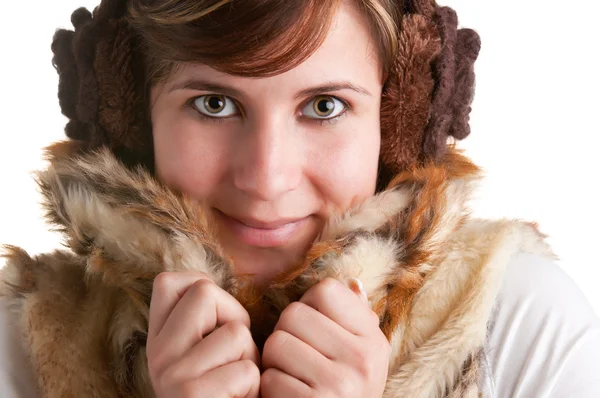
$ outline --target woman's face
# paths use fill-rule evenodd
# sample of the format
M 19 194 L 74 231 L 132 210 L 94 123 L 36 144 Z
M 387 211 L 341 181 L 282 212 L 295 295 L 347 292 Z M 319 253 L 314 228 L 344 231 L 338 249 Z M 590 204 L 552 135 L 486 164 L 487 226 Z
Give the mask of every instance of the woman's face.
M 380 102 L 382 86 L 381 70 L 366 22 L 354 8 L 342 5 L 324 43 L 310 58 L 292 70 L 268 78 L 246 78 L 221 73 L 205 65 L 187 64 L 166 81 L 152 90 L 152 116 L 157 176 L 170 187 L 207 203 L 216 218 L 220 242 L 227 253 L 234 259 L 236 274 L 253 274 L 256 282 L 264 283 L 291 266 L 303 255 L 317 236 L 331 212 L 347 209 L 374 194 L 380 145 Z

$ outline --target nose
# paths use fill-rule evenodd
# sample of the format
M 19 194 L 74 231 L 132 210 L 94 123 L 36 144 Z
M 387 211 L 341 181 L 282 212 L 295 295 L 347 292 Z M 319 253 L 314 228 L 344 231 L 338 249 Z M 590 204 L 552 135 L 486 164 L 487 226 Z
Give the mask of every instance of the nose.
M 238 147 L 233 178 L 235 187 L 240 190 L 259 200 L 268 201 L 274 200 L 286 193 L 296 189 L 300 183 L 302 174 L 301 150 L 296 138 L 284 121 L 279 121 L 272 116 L 248 124 L 241 135 Z

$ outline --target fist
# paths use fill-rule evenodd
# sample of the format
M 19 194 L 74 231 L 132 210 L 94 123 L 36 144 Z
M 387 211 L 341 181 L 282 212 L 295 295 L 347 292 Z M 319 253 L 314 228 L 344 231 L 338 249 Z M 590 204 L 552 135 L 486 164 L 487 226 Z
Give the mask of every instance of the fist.
M 249 315 L 239 302 L 209 279 L 206 274 L 199 272 L 167 272 L 159 275 L 155 280 L 151 299 L 147 348 L 148 365 L 151 382 L 157 397 L 182 398 L 221 397 L 240 397 L 257 398 L 260 384 L 259 355 L 249 330 L 250 322 Z
M 391 347 L 379 327 L 379 319 L 369 306 L 364 293 L 354 291 L 337 280 L 325 279 L 305 293 L 299 302 L 292 303 L 283 312 L 273 334 L 266 341 L 263 353 L 262 363 L 264 370 L 260 383 L 262 398 L 289 397 L 338 397 L 351 398 L 382 397 L 386 382 Z

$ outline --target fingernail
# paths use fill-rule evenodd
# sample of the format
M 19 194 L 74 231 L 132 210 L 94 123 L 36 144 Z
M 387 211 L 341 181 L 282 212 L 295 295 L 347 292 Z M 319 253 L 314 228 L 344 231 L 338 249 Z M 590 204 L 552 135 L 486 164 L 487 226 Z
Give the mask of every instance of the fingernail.
M 348 287 L 355 293 L 360 296 L 363 301 L 368 304 L 368 299 L 366 291 L 365 291 L 363 283 L 357 278 L 355 277 L 349 277 L 347 280 Z

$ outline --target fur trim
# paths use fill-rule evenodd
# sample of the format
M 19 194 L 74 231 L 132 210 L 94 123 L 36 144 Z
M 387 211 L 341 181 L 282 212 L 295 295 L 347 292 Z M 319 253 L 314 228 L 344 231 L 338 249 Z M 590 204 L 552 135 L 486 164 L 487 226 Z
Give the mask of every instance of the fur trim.
M 552 256 L 551 252 L 535 229 L 531 225 L 507 220 L 494 222 L 481 220 L 470 220 L 446 242 L 446 256 L 436 272 L 432 273 L 415 299 L 408 326 L 404 329 L 398 329 L 392 339 L 393 346 L 397 348 L 395 361 L 399 370 L 388 379 L 388 387 L 398 396 L 442 396 L 462 372 L 464 360 L 482 347 L 486 336 L 486 328 L 482 328 L 481 319 L 487 319 L 492 310 L 505 268 L 512 257 L 520 251 L 526 251 L 545 256 Z
M 334 216 L 297 268 L 279 277 L 266 291 L 257 291 L 242 279 L 234 278 L 231 261 L 218 245 L 202 204 L 171 192 L 142 169 L 133 172 L 120 163 L 108 149 L 81 155 L 73 142 L 52 146 L 51 167 L 38 175 L 49 219 L 63 234 L 73 253 L 61 252 L 30 258 L 22 249 L 7 248 L 8 265 L 1 271 L 2 295 L 7 296 L 18 315 L 42 391 L 46 397 L 72 397 L 153 396 L 146 369 L 145 342 L 153 278 L 160 272 L 192 269 L 207 272 L 219 285 L 239 299 L 251 314 L 254 337 L 259 345 L 270 334 L 280 312 L 323 278 L 332 277 L 344 282 L 349 277 L 357 277 L 363 281 L 372 308 L 380 317 L 381 327 L 393 346 L 385 397 L 408 396 L 468 396 L 477 389 L 478 354 L 483 346 L 487 321 L 507 261 L 520 250 L 550 254 L 534 225 L 505 220 L 495 222 L 470 219 L 465 205 L 479 170 L 454 150 L 446 154 L 442 165 L 432 164 L 397 175 L 386 190 L 346 213 Z

